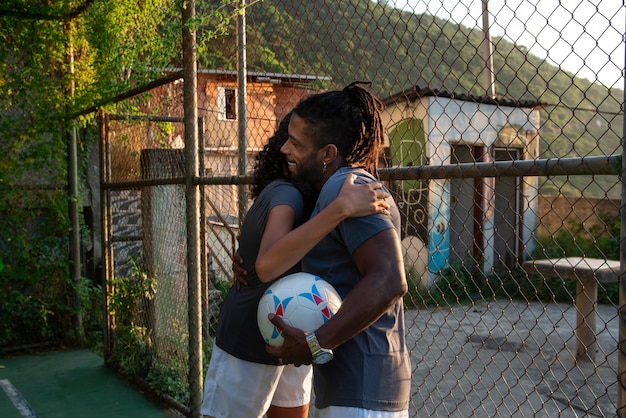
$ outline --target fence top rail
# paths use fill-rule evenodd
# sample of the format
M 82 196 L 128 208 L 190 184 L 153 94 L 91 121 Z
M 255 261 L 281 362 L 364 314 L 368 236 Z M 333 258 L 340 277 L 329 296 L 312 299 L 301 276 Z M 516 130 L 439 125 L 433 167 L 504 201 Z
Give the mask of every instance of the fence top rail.
M 572 158 L 556 158 L 529 160 L 520 160 L 477 163 L 467 163 L 431 166 L 427 165 L 421 166 L 383 168 L 379 170 L 381 180 L 418 180 L 458 178 L 503 177 L 534 176 L 569 175 L 617 175 L 621 174 L 622 160 L 622 155 L 611 155 L 609 156 L 596 156 Z
M 381 180 L 418 180 L 458 178 L 505 177 L 536 176 L 571 175 L 617 175 L 621 174 L 622 160 L 622 155 L 612 155 L 610 156 L 598 156 L 575 158 L 560 158 L 548 159 L 503 161 L 484 163 L 468 163 L 433 166 L 426 165 L 422 166 L 382 168 L 378 170 Z M 147 179 L 113 182 L 102 182 L 102 188 L 110 190 L 131 189 L 160 185 L 185 184 L 185 177 L 166 177 L 158 179 Z M 249 176 L 217 176 L 213 177 L 194 177 L 193 181 L 195 185 L 237 185 L 250 184 L 253 179 Z
M 102 182 L 102 189 L 113 190 L 138 189 L 138 188 L 165 185 L 184 185 L 186 181 L 185 177 L 163 177 L 161 178 L 143 179 L 137 180 L 110 182 Z M 218 176 L 214 177 L 193 177 L 193 184 L 198 185 L 233 185 L 252 184 L 252 177 L 248 176 Z
M 105 114 L 105 117 L 109 120 L 121 120 L 125 121 L 130 120 L 145 120 L 161 122 L 182 122 L 185 120 L 181 117 L 171 116 L 164 116 L 142 115 L 120 114 Z

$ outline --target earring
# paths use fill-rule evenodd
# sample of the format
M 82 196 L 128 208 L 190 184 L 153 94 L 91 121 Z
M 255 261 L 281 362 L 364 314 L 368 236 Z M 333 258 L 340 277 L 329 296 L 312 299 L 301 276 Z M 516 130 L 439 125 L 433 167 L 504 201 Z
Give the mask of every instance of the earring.
M 323 162 L 323 168 L 322 173 L 324 174 L 326 172 L 327 166 L 327 162 Z

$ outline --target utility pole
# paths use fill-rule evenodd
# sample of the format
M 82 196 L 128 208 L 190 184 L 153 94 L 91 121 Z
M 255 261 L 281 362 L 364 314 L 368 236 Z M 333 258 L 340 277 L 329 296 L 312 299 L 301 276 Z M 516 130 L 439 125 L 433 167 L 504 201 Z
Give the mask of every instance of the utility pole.
M 482 16 L 483 32 L 482 53 L 485 64 L 483 70 L 483 87 L 486 95 L 495 99 L 496 92 L 495 91 L 495 81 L 493 59 L 493 45 L 491 39 L 489 28 L 490 24 L 489 23 L 488 0 L 482 0 Z

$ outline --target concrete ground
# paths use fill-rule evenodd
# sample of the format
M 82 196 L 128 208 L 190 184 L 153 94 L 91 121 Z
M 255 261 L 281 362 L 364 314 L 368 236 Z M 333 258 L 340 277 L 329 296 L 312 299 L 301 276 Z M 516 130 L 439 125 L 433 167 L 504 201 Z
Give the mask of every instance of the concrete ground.
M 411 311 L 407 313 L 407 323 L 412 324 L 408 342 L 414 363 L 412 409 L 420 416 L 469 416 L 544 417 L 615 416 L 617 401 L 617 353 L 618 327 L 617 308 L 604 305 L 598 306 L 598 348 L 593 362 L 577 362 L 574 357 L 576 341 L 573 331 L 576 323 L 576 310 L 572 305 L 496 301 L 447 310 Z
M 602 305 L 597 310 L 598 348 L 593 362 L 576 362 L 574 356 L 576 339 L 573 333 L 576 322 L 576 311 L 573 305 L 496 301 L 461 307 L 407 311 L 405 317 L 408 329 L 407 343 L 412 355 L 413 378 L 409 417 L 615 417 L 617 407 L 617 352 L 618 328 L 617 307 Z M 314 408 L 309 417 L 316 417 Z

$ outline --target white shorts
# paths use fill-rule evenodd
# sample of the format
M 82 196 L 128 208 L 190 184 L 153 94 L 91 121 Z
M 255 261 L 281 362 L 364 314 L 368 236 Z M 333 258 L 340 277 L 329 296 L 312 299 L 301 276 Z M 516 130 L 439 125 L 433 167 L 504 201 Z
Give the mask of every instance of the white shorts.
M 312 379 L 312 367 L 308 365 L 297 367 L 291 365 L 279 366 L 260 364 L 241 360 L 225 352 L 214 344 L 211 359 L 205 379 L 203 403 L 201 409 L 201 414 L 217 418 L 261 418 L 271 405 L 282 407 L 295 407 L 305 405 L 310 402 Z
M 372 410 L 350 407 L 331 406 L 316 411 L 315 418 L 409 418 L 408 410 L 400 411 L 382 411 Z

